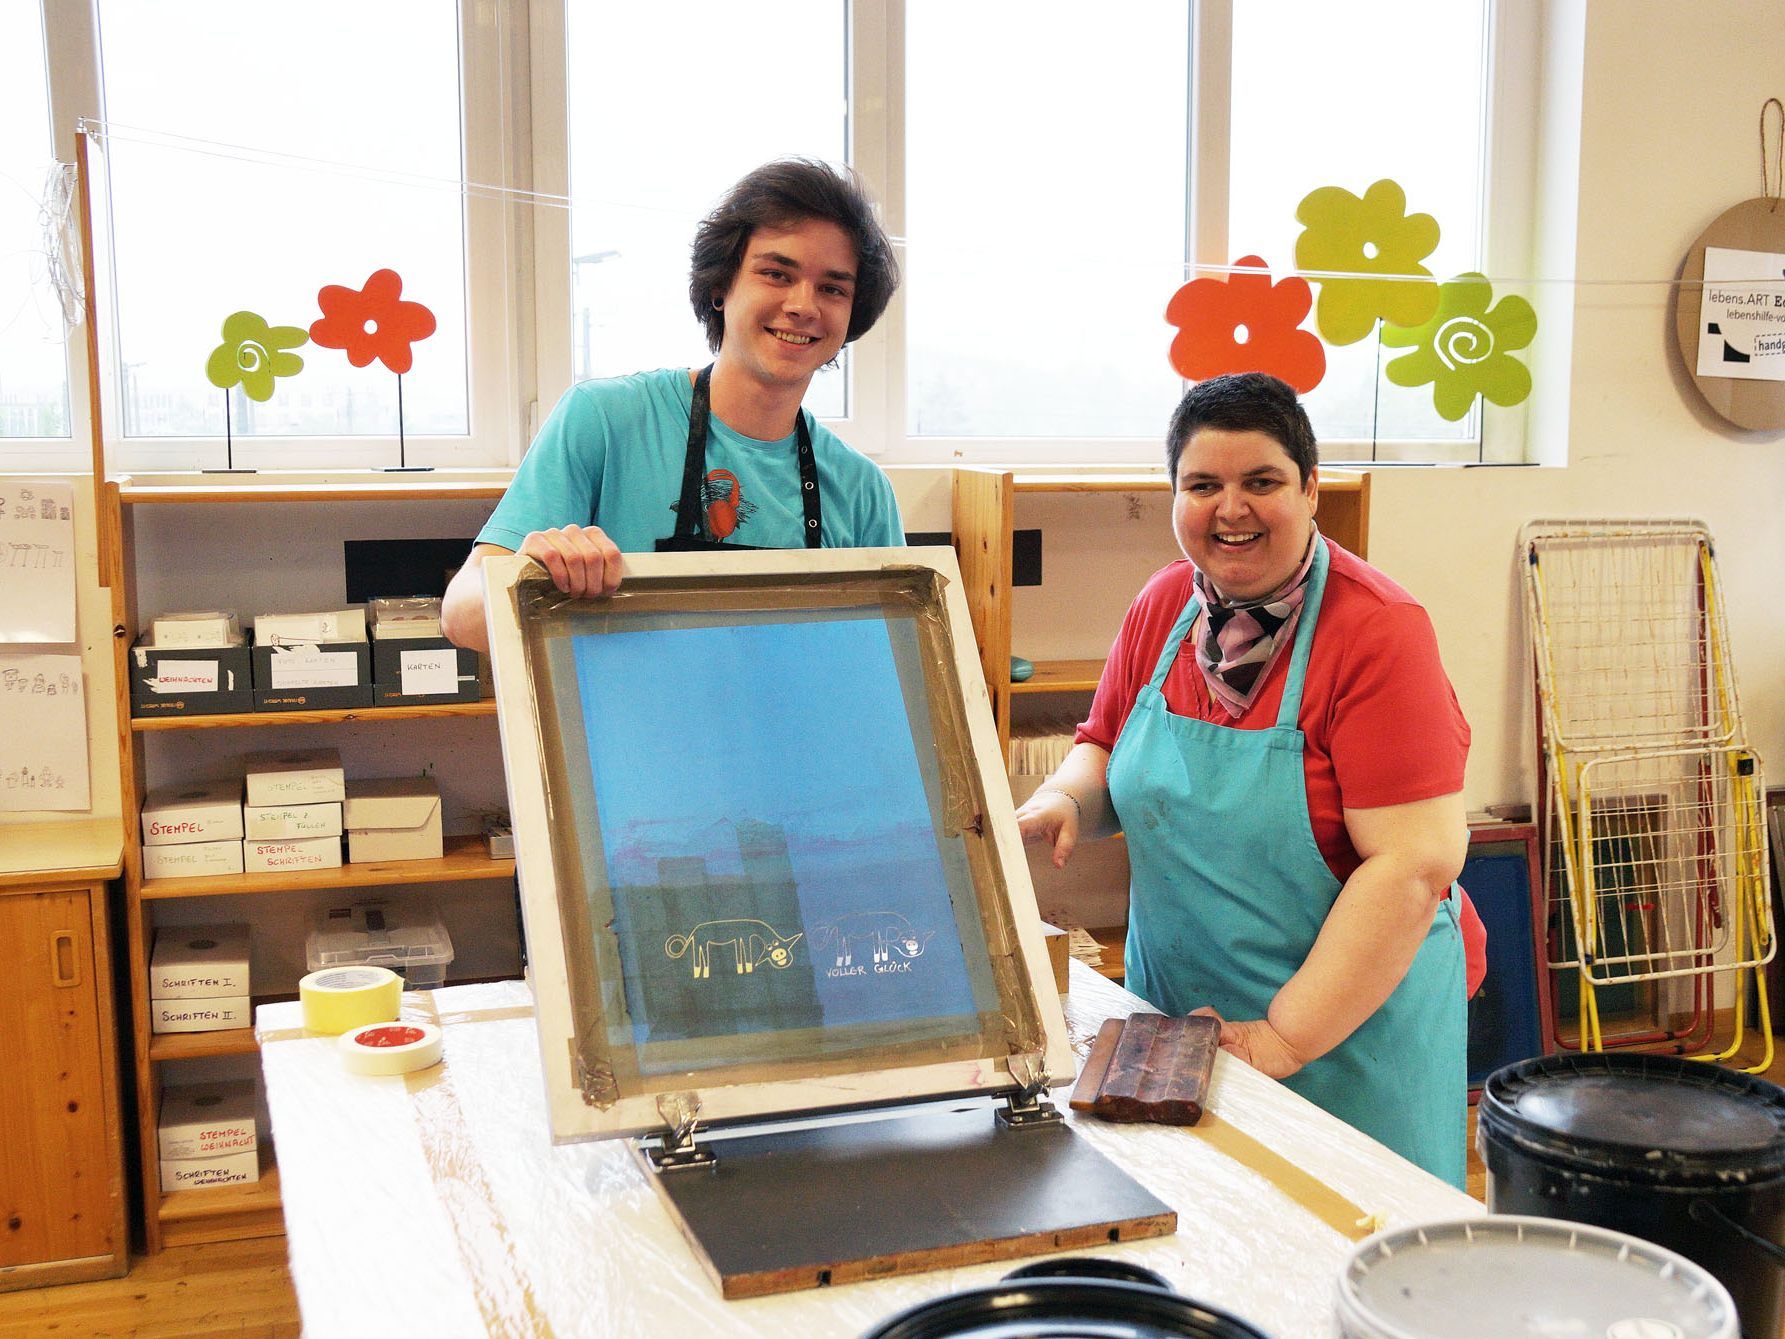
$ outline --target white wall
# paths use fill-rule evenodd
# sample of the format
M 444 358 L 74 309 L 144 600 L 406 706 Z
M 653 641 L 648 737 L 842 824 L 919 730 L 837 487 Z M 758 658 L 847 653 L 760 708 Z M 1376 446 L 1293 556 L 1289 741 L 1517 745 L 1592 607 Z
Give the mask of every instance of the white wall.
M 1734 430 L 1704 407 L 1672 344 L 1672 288 L 1662 281 L 1574 288 L 1570 369 L 1535 419 L 1543 458 L 1556 458 L 1555 435 L 1566 422 L 1567 468 L 1376 471 L 1372 487 L 1371 559 L 1422 600 L 1433 616 L 1450 673 L 1475 734 L 1466 787 L 1469 806 L 1533 797 L 1535 783 L 1529 657 L 1514 548 L 1519 526 L 1536 517 L 1691 516 L 1706 521 L 1715 536 L 1748 732 L 1777 784 L 1785 781 L 1785 434 Z M 1683 5 L 1667 0 L 1596 0 L 1585 8 L 1584 65 L 1580 91 L 1579 182 L 1572 275 L 1579 280 L 1672 281 L 1691 242 L 1725 209 L 1760 193 L 1756 119 L 1765 98 L 1785 91 L 1785 5 L 1773 0 L 1713 0 Z M 1534 357 L 1538 394 L 1558 372 Z M 1567 257 L 1540 256 L 1541 274 L 1555 275 Z M 1558 0 L 1565 20 L 1580 21 L 1579 0 Z M 1548 235 L 1568 235 L 1567 219 L 1540 220 Z
M 0 493 L 24 481 L 53 480 L 70 483 L 74 490 L 77 629 L 80 641 L 71 644 L 0 646 L 0 650 L 53 654 L 81 654 L 84 668 L 90 803 L 85 811 L 35 811 L 0 813 L 0 826 L 72 819 L 115 817 L 120 813 L 119 749 L 113 690 L 111 593 L 98 585 L 97 522 L 91 476 L 0 475 Z M 0 737 L 0 752 L 6 741 Z

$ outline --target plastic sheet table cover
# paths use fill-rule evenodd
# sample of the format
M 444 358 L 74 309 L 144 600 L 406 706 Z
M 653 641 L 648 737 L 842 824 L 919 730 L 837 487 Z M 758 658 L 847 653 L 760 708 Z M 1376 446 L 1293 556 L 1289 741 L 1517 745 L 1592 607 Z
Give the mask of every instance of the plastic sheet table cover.
M 518 980 L 404 995 L 404 1017 L 442 1023 L 445 1041 L 442 1065 L 404 1078 L 349 1075 L 336 1060 L 334 1039 L 306 1035 L 298 1003 L 263 1005 L 257 1021 L 295 1288 L 309 1339 L 393 1333 L 465 1336 L 850 1335 L 930 1296 L 994 1282 L 1019 1262 L 1006 1261 L 736 1302 L 722 1300 L 623 1141 L 551 1145 L 528 986 Z M 1250 1169 L 1184 1129 L 1106 1123 L 1074 1116 L 1076 1131 L 1178 1211 L 1177 1235 L 1098 1249 L 1162 1273 L 1183 1293 L 1240 1315 L 1279 1339 L 1330 1339 L 1336 1281 L 1353 1244 Z M 1209 1111 L 1315 1175 L 1391 1227 L 1481 1214 L 1484 1207 L 1224 1053 L 1215 1066 Z M 1066 1011 L 1075 1050 L 1082 1056 L 1102 1020 L 1146 1006 L 1075 961 Z

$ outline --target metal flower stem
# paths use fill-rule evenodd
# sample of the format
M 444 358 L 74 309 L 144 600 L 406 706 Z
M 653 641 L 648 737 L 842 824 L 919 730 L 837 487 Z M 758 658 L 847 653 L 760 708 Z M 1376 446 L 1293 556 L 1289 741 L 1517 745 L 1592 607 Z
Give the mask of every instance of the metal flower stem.
M 396 376 L 399 438 L 399 469 L 406 469 L 406 452 L 404 426 L 402 383 L 402 374 L 398 372 Z
M 233 442 L 231 421 L 230 392 L 227 388 L 223 392 L 225 404 L 226 434 L 226 471 L 233 471 Z

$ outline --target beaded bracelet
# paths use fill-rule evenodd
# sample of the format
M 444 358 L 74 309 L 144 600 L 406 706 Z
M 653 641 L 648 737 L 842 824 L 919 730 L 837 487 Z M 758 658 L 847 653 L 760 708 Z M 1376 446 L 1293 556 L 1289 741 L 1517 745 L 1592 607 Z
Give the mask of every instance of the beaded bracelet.
M 1044 792 L 1059 794 L 1068 799 L 1074 805 L 1075 816 L 1082 820 L 1082 807 L 1077 797 L 1061 788 L 1049 786 L 1039 787 L 1037 793 Z

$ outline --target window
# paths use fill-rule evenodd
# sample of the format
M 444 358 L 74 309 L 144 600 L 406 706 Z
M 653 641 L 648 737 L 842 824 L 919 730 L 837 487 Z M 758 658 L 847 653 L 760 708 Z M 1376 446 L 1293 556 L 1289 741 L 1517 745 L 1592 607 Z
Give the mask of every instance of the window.
M 1487 58 L 1487 0 L 1458 0 L 1438 6 L 1416 0 L 1375 0 L 1365 8 L 1301 0 L 1248 0 L 1233 7 L 1225 263 L 1253 253 L 1265 259 L 1276 279 L 1294 269 L 1297 204 L 1312 188 L 1338 184 L 1360 195 L 1374 181 L 1391 177 L 1406 190 L 1409 211 L 1431 214 L 1441 226 L 1439 245 L 1424 263 L 1438 281 L 1483 267 L 1484 83 Z M 1326 453 L 1352 460 L 1382 456 L 1447 457 L 1456 446 L 1474 459 L 1480 409 L 1454 424 L 1435 413 L 1429 386 L 1410 390 L 1387 382 L 1381 368 L 1401 351 L 1382 347 L 1378 334 L 1346 346 L 1326 346 L 1327 373 L 1305 402 Z
M 587 3 L 567 6 L 565 52 L 569 152 L 573 371 L 576 377 L 607 376 L 664 366 L 703 366 L 711 357 L 688 301 L 688 250 L 696 225 L 730 184 L 769 158 L 796 155 L 841 162 L 848 159 L 846 0 L 785 0 L 769 16 L 759 7 L 715 0 L 675 4 Z M 816 379 L 806 402 L 815 414 L 834 420 L 848 415 L 842 365 Z
M 542 352 L 562 331 L 541 326 L 543 404 L 582 366 L 599 373 L 705 358 L 685 303 L 685 250 L 699 207 L 673 208 L 679 184 L 653 178 L 656 145 L 677 136 L 690 190 L 713 192 L 774 152 L 833 155 L 838 125 L 821 110 L 847 97 L 847 154 L 865 173 L 899 245 L 906 283 L 878 329 L 855 347 L 851 397 L 842 410 L 828 387 L 811 402 L 854 444 L 887 460 L 1153 464 L 1165 421 L 1184 385 L 1169 365 L 1168 298 L 1201 265 L 1224 267 L 1251 251 L 1265 255 L 1277 278 L 1293 270 L 1297 203 L 1318 185 L 1341 185 L 1358 193 L 1385 176 L 1401 182 L 1414 209 L 1441 221 L 1441 245 L 1426 263 L 1437 280 L 1488 265 L 1489 85 L 1497 26 L 1492 0 L 1438 6 L 1383 0 L 1358 8 L 1298 0 L 1118 7 L 1088 26 L 1071 3 L 949 5 L 937 0 L 853 0 L 845 26 L 840 4 L 795 7 L 767 41 L 747 21 L 732 28 L 721 6 L 684 0 L 636 16 L 617 6 L 568 6 L 567 68 L 573 233 L 560 260 L 541 247 L 541 278 L 560 265 L 577 294 L 569 340 L 577 361 L 554 386 Z M 1308 403 L 1331 459 L 1477 459 L 1483 427 L 1479 410 L 1452 424 L 1433 410 L 1430 389 L 1391 386 L 1380 370 L 1395 356 L 1371 339 L 1328 350 L 1329 372 Z M 798 130 L 764 134 L 758 88 L 798 89 Z M 701 70 L 666 99 L 655 90 L 667 66 L 636 60 L 646 50 L 675 51 L 675 68 Z M 749 70 L 729 83 L 715 72 Z
M 787 0 L 772 11 L 722 0 L 315 3 L 271 8 L 224 0 L 46 0 L 7 9 L 0 34 L 0 109 L 25 130 L 0 147 L 0 454 L 19 432 L 66 434 L 83 413 L 87 378 L 67 380 L 54 292 L 30 277 L 49 127 L 100 116 L 99 264 L 109 459 L 131 469 L 222 466 L 226 422 L 238 466 L 395 465 L 399 386 L 409 462 L 500 465 L 518 459 L 542 415 L 574 379 L 709 358 L 686 294 L 687 247 L 698 219 L 749 166 L 789 153 L 853 162 L 879 200 L 907 278 L 881 323 L 817 381 L 807 403 L 855 445 L 884 460 L 1149 465 L 1181 383 L 1170 365 L 1166 303 L 1186 278 L 1258 253 L 1279 278 L 1295 269 L 1296 205 L 1314 187 L 1395 179 L 1443 231 L 1432 274 L 1522 272 L 1521 203 L 1535 39 L 1507 37 L 1531 18 L 1519 4 L 1257 0 L 1118 6 L 1089 25 L 1071 0 L 956 5 L 940 0 Z M 276 325 L 309 326 L 322 285 L 358 286 L 387 266 L 439 321 L 401 382 L 378 364 L 352 369 L 341 351 L 304 345 L 305 368 L 261 401 L 211 386 L 204 371 L 226 315 L 250 309 Z M 1439 419 L 1427 388 L 1392 387 L 1381 372 L 1395 355 L 1370 338 L 1336 349 L 1309 405 L 1330 458 L 1475 459 L 1494 434 L 1522 436 L 1518 409 Z M 1487 450 L 1488 459 L 1523 458 L 1516 439 Z M 30 58 L 48 40 L 50 80 Z
M 67 175 L 54 172 L 42 20 L 36 5 L 0 6 L 0 124 L 8 128 L 0 140 L 0 441 L 17 448 L 0 457 L 10 465 L 27 457 L 20 439 L 69 438 L 70 430 L 64 297 L 51 277 L 55 250 L 45 242 L 45 231 L 57 231 L 69 200 Z
M 399 271 L 405 296 L 432 309 L 437 331 L 413 348 L 413 365 L 401 386 L 405 435 L 461 437 L 468 433 L 467 328 L 458 23 L 455 9 L 425 0 L 368 5 L 339 0 L 305 6 L 303 23 L 288 10 L 205 0 L 151 6 L 104 0 L 100 6 L 121 431 L 127 438 L 176 440 L 133 455 L 164 468 L 208 464 L 225 429 L 225 394 L 204 375 L 227 315 L 249 309 L 275 326 L 306 328 L 320 316 L 317 291 L 329 283 L 359 289 L 375 270 Z M 296 350 L 304 366 L 258 402 L 239 384 L 228 392 L 229 432 L 247 443 L 240 460 L 289 467 L 292 447 L 256 453 L 255 438 L 397 437 L 397 379 L 379 363 L 354 369 L 342 351 L 307 343 Z M 369 450 L 359 463 L 386 463 Z
M 905 296 L 908 367 L 907 430 L 912 438 L 1142 438 L 1156 442 L 1179 392 L 1161 312 L 1182 278 L 1186 240 L 1188 31 L 1186 6 L 1113 6 L 1086 24 L 1082 2 L 1054 0 L 1020 6 L 913 3 L 907 8 L 905 128 L 908 256 Z

